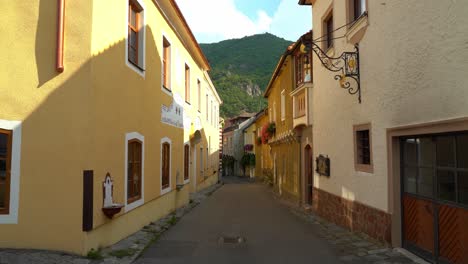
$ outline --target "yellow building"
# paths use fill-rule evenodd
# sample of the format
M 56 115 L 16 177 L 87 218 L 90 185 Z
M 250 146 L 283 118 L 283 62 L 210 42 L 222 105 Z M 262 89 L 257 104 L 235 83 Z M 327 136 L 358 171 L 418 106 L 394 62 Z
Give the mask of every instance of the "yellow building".
M 255 122 L 256 129 L 255 150 L 256 160 L 255 173 L 256 177 L 268 182 L 273 183 L 273 167 L 270 150 L 270 146 L 265 142 L 265 143 L 262 142 L 261 133 L 263 127 L 269 125 L 268 112 L 266 108 Z
M 219 134 L 218 121 L 220 100 L 207 72 L 210 67 L 174 0 L 129 0 L 69 1 L 65 7 L 62 1 L 48 1 L 12 2 L 2 7 L 2 39 L 0 47 L 7 52 L 1 57 L 0 78 L 0 247 L 47 249 L 85 254 L 92 248 L 103 247 L 114 243 L 188 202 L 189 193 L 217 182 Z M 105 215 L 120 207 L 121 211 L 111 219 Z M 104 183 L 107 173 L 111 177 Z
M 310 148 L 307 137 L 301 137 L 302 131 L 310 131 L 309 125 L 311 125 L 309 112 L 307 111 L 312 80 L 311 60 L 310 51 L 305 49 L 306 44 L 311 40 L 312 32 L 307 32 L 295 43 L 289 46 L 281 58 L 272 76 L 264 95 L 268 100 L 268 116 L 269 124 L 263 126 L 260 132 L 261 135 L 271 148 L 271 158 L 273 162 L 273 182 L 279 193 L 287 199 L 301 204 L 306 200 L 305 195 L 306 188 L 304 186 L 306 182 L 303 178 L 304 163 L 303 152 L 308 152 Z M 302 138 L 306 139 L 304 147 Z

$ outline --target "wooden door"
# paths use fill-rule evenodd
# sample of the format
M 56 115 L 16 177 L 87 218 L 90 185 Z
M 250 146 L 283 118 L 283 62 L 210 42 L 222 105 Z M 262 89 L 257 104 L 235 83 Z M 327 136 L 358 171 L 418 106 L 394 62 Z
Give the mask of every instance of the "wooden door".
M 411 251 L 435 263 L 468 264 L 468 132 L 433 135 L 416 136 L 402 139 L 401 144 L 402 200 L 403 245 Z
M 434 256 L 434 244 L 435 240 L 434 231 L 434 210 L 432 202 L 414 197 L 409 195 L 404 195 L 403 200 L 403 209 L 404 239 L 406 246 L 415 250 L 422 250 L 422 254 L 426 253 L 430 256 Z

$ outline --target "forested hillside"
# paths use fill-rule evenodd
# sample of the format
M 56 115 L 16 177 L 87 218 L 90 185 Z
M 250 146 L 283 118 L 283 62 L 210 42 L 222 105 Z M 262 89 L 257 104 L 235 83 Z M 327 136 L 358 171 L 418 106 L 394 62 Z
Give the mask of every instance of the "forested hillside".
M 291 42 L 268 33 L 246 37 L 222 41 L 217 43 L 200 45 L 209 61 L 212 68 L 210 75 L 223 101 L 221 108 L 221 115 L 224 117 L 231 117 L 236 115 L 243 110 L 250 112 L 256 112 L 266 106 L 266 102 L 262 96 L 263 92 L 280 57 Z

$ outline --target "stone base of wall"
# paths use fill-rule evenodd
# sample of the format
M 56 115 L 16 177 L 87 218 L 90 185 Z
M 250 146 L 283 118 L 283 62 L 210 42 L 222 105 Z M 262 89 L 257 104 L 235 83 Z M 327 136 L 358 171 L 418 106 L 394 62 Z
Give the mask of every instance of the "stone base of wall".
M 338 225 L 349 228 L 351 230 L 357 232 L 362 232 L 380 241 L 391 242 L 391 215 L 385 212 L 365 205 L 358 202 L 348 200 L 319 189 L 314 188 L 313 195 L 313 210 L 320 216 Z
M 299 197 L 295 194 L 288 191 L 289 190 L 282 189 L 281 194 L 280 194 L 278 186 L 275 186 L 275 191 L 279 196 L 279 197 L 285 201 L 286 201 L 291 204 L 293 204 L 296 206 L 300 206 L 300 197 Z

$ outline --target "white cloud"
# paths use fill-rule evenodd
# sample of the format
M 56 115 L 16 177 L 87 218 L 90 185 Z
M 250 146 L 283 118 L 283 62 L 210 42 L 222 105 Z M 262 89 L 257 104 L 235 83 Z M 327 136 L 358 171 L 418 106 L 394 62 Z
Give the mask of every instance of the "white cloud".
M 251 19 L 236 8 L 234 0 L 178 0 L 177 2 L 196 37 L 199 42 L 204 43 L 216 42 L 227 39 L 244 37 L 260 33 L 270 32 L 278 36 L 291 40 L 296 40 L 298 37 L 311 28 L 311 11 L 310 7 L 299 6 L 296 0 L 282 0 L 275 14 L 272 18 L 263 10 L 258 11 L 256 19 Z
M 233 0 L 179 0 L 177 2 L 189 24 L 190 27 L 196 36 L 199 42 L 210 42 L 233 38 L 238 38 L 263 32 L 268 31 L 272 22 L 270 17 L 263 11 L 259 11 L 257 20 L 253 21 L 236 8 Z
M 275 35 L 285 38 L 285 39 L 295 41 L 301 36 L 308 31 L 312 29 L 312 11 L 310 6 L 302 6 L 298 5 L 297 0 L 282 0 L 278 7 L 278 8 L 273 17 L 272 22 L 270 26 L 270 32 Z

